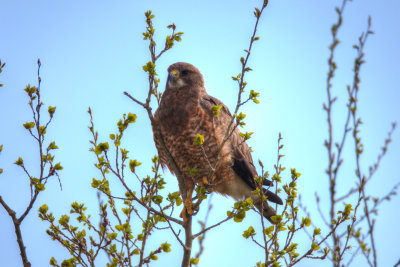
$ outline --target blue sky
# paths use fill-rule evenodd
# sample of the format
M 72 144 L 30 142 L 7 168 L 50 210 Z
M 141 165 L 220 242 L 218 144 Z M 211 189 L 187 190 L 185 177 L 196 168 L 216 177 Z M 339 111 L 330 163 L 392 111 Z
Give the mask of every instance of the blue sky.
M 88 203 L 90 213 L 98 214 L 96 192 L 90 185 L 92 177 L 99 177 L 93 166 L 94 158 L 88 151 L 89 139 L 87 107 L 91 106 L 97 128 L 104 139 L 115 130 L 116 123 L 123 113 L 132 112 L 138 115 L 137 123 L 127 132 L 125 145 L 143 164 L 139 169 L 143 176 L 149 169 L 151 157 L 156 153 L 148 120 L 144 112 L 121 93 L 126 90 L 142 100 L 146 93 L 147 79 L 141 67 L 149 60 L 146 42 L 141 39 L 145 27 L 144 12 L 150 8 L 155 15 L 156 39 L 161 45 L 168 30 L 164 27 L 174 21 L 178 30 L 184 32 L 183 41 L 162 57 L 157 67 L 163 89 L 166 79 L 166 68 L 176 61 L 186 61 L 198 67 L 203 74 L 208 93 L 222 100 L 232 110 L 235 103 L 236 87 L 231 77 L 240 71 L 240 58 L 248 44 L 254 21 L 253 8 L 260 6 L 261 1 L 178 1 L 67 1 L 2 1 L 0 5 L 1 26 L 0 31 L 0 59 L 7 63 L 0 80 L 5 85 L 0 90 L 0 142 L 4 147 L 0 155 L 0 166 L 4 171 L 0 178 L 0 194 L 20 214 L 29 201 L 28 183 L 20 168 L 12 164 L 19 156 L 23 157 L 28 168 L 35 172 L 38 161 L 36 147 L 21 124 L 31 120 L 24 88 L 27 84 L 36 84 L 37 57 L 41 59 L 42 95 L 45 105 L 57 106 L 55 118 L 48 130 L 48 141 L 55 140 L 60 149 L 56 153 L 56 158 L 64 167 L 61 176 L 63 187 L 61 192 L 57 180 L 50 181 L 22 226 L 27 252 L 33 266 L 47 266 L 52 255 L 60 262 L 68 256 L 65 250 L 45 235 L 46 224 L 37 219 L 37 208 L 45 202 L 57 216 L 69 211 L 69 204 L 74 201 Z M 303 201 L 316 216 L 314 192 L 318 191 L 325 205 L 328 198 L 328 184 L 325 172 L 327 158 L 323 143 L 327 135 L 326 116 L 322 109 L 322 102 L 326 100 L 326 86 L 328 47 L 331 41 L 330 28 L 337 16 L 333 9 L 342 1 L 271 1 L 260 22 L 258 35 L 262 38 L 256 43 L 249 64 L 255 70 L 248 75 L 248 88 L 261 92 L 260 105 L 250 104 L 246 106 L 247 122 L 246 130 L 255 132 L 249 143 L 254 148 L 253 159 L 261 159 L 271 173 L 276 156 L 276 140 L 280 131 L 284 138 L 284 166 L 297 169 L 302 175 L 298 185 Z M 344 120 L 346 93 L 345 86 L 352 81 L 352 68 L 355 51 L 352 46 L 366 26 L 368 15 L 372 16 L 372 28 L 376 34 L 369 39 L 365 50 L 367 63 L 362 67 L 359 110 L 364 122 L 360 131 L 366 149 L 361 160 L 364 172 L 374 160 L 393 121 L 400 121 L 399 93 L 400 73 L 399 25 L 400 2 L 393 0 L 379 2 L 369 0 L 349 2 L 345 11 L 343 26 L 339 34 L 340 44 L 335 55 L 339 66 L 334 82 L 333 93 L 340 98 L 334 108 L 335 124 L 340 126 Z M 198 266 L 252 266 L 263 258 L 261 250 L 240 235 L 250 224 L 258 227 L 259 221 L 254 214 L 248 214 L 243 224 L 228 223 L 208 233 L 205 242 L 206 249 Z M 395 197 L 391 202 L 382 205 L 375 229 L 380 266 L 392 266 L 398 259 L 397 241 L 400 231 L 397 225 L 399 198 Z M 375 196 L 385 195 L 400 178 L 397 168 L 400 162 L 400 134 L 397 130 L 393 136 L 393 142 L 376 175 L 366 189 Z M 20 258 L 12 224 L 4 209 L 0 208 L 0 254 L 3 266 L 20 266 Z M 355 183 L 352 142 L 344 155 L 345 163 L 339 180 L 341 193 Z M 233 204 L 233 200 L 213 195 L 212 218 L 219 219 Z M 173 241 L 173 252 L 162 256 L 154 266 L 173 266 L 182 253 L 178 243 Z M 173 239 L 168 232 L 152 237 L 158 243 Z M 177 191 L 176 179 L 166 172 L 170 190 Z M 320 266 L 320 262 L 306 261 L 301 266 Z M 366 264 L 361 255 L 355 258 L 358 264 Z M 299 239 L 299 244 L 308 244 L 309 240 L 305 237 Z M 342 131 L 341 125 L 336 135 Z

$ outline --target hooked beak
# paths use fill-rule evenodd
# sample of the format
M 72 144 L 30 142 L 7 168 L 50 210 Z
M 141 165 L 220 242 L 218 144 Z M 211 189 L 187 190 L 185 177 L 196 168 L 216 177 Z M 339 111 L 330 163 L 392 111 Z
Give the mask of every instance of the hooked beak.
M 169 73 L 168 77 L 168 81 L 171 82 L 175 81 L 176 79 L 175 75 L 173 73 Z
M 178 74 L 176 70 L 172 70 L 169 74 L 168 77 L 168 81 L 173 82 L 175 82 L 177 79 L 178 78 Z

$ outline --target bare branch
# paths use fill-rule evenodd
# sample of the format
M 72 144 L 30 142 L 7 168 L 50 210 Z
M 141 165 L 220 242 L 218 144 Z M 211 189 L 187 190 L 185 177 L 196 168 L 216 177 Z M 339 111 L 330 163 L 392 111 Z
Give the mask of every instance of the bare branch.
M 233 218 L 234 216 L 235 215 L 231 215 L 217 223 L 202 230 L 196 234 L 192 236 L 192 239 L 194 239 L 203 234 L 207 232 L 207 231 L 216 227 Z

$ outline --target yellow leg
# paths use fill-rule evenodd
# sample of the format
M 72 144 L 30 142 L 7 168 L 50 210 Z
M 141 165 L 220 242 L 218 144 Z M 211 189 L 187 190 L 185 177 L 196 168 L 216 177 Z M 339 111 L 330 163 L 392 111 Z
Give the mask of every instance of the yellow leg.
M 192 215 L 193 213 L 193 208 L 192 210 L 193 205 L 192 200 L 192 195 L 194 187 L 190 186 L 192 187 L 189 187 L 185 202 L 184 201 L 184 206 L 180 215 L 180 216 L 185 222 L 187 221 L 187 217 L 186 212 L 188 215 Z
M 188 191 L 188 194 L 185 201 L 185 206 L 188 214 L 191 215 L 193 214 L 193 210 L 192 209 L 193 205 L 192 201 L 193 187 L 190 187 Z

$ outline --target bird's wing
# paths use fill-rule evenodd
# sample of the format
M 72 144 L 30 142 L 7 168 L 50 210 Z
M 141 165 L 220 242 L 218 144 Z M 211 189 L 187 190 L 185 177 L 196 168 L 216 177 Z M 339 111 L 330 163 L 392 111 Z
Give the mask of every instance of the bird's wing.
M 254 165 L 250 150 L 247 144 L 241 136 L 239 131 L 236 127 L 233 132 L 228 142 L 231 146 L 232 151 L 233 153 L 232 157 L 233 161 L 232 164 L 232 168 L 235 172 L 252 190 L 256 190 L 256 183 L 254 179 L 257 175 L 257 172 Z M 212 110 L 213 106 L 217 106 L 221 105 L 222 107 L 218 116 L 212 117 L 219 122 L 219 127 L 221 127 L 222 132 L 225 136 L 226 129 L 227 129 L 232 118 L 232 116 L 229 110 L 221 101 L 216 98 L 209 95 L 204 95 L 200 100 L 200 104 L 204 110 L 206 110 L 212 114 L 213 114 Z M 264 189 L 264 193 L 268 198 L 269 201 L 279 204 L 282 204 L 280 197 L 268 190 Z M 272 182 L 268 183 L 272 185 Z
M 158 153 L 160 162 L 163 170 L 165 170 L 165 168 L 167 165 L 167 156 L 161 146 L 160 142 L 156 136 L 155 132 L 156 133 L 155 129 L 153 129 L 153 137 Z M 156 124 L 160 125 L 160 123 L 158 123 L 159 118 L 158 117 L 158 110 L 157 110 L 154 115 L 154 119 Z M 172 174 L 174 174 L 172 170 L 173 169 L 168 168 Z M 153 124 L 152 127 L 154 127 Z

